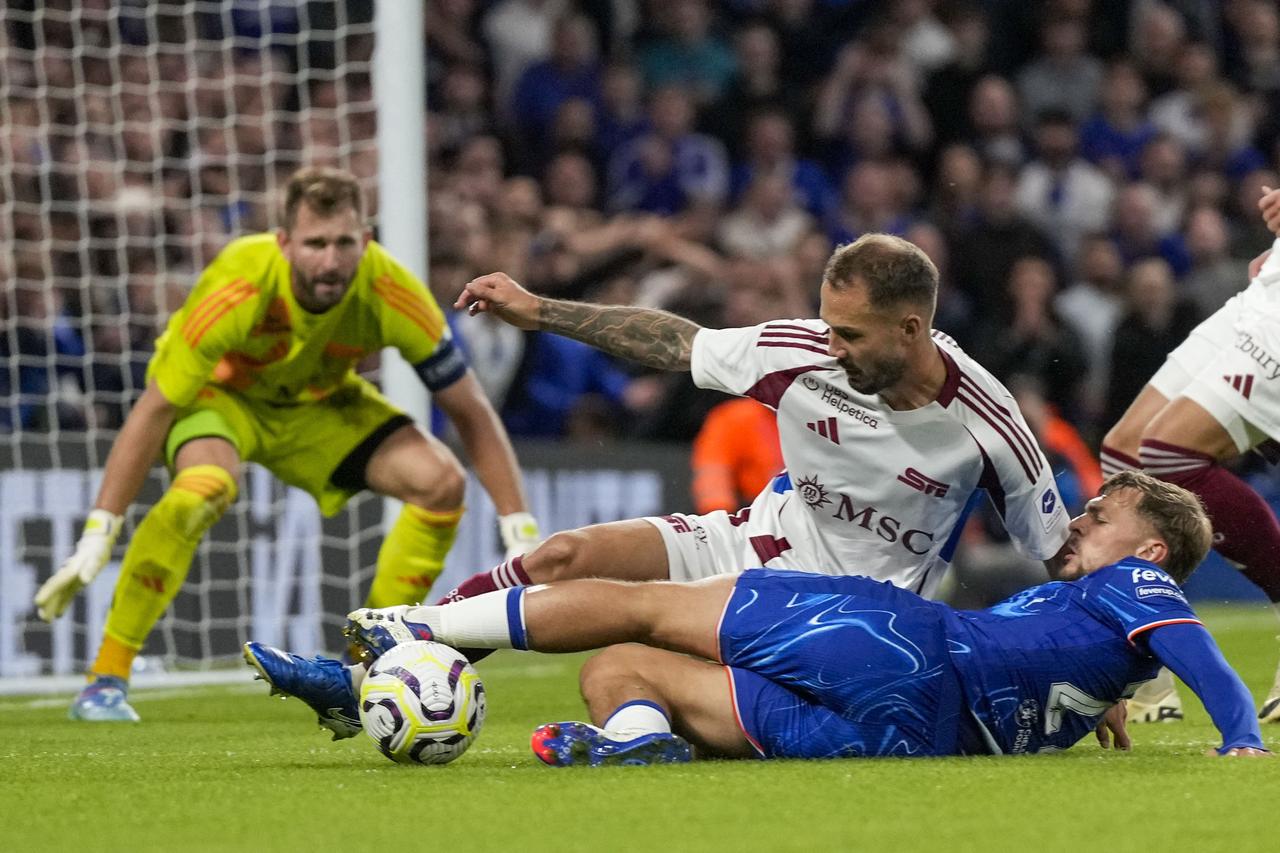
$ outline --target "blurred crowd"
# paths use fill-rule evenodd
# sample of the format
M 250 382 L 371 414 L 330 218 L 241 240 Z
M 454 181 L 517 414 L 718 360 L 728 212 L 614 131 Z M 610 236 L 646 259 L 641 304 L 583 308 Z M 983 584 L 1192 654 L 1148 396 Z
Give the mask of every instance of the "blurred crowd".
M 1280 10 L 1268 0 L 427 0 L 429 284 L 446 307 L 469 277 L 500 269 L 538 292 L 562 297 L 667 308 L 714 327 L 814 315 L 822 267 L 834 246 L 875 230 L 914 240 L 938 264 L 943 284 L 936 323 L 1018 393 L 1041 435 L 1100 436 L 1189 329 L 1246 284 L 1246 263 L 1272 243 L 1254 205 L 1280 164 Z M 0 228 L 13 250 L 1 271 L 0 430 L 115 426 L 135 394 L 157 326 L 219 247 L 236 235 L 274 225 L 273 190 L 301 163 L 337 164 L 358 174 L 376 202 L 369 3 L 226 4 L 231 11 L 205 14 L 189 3 L 27 2 L 6 4 L 0 96 Z M 650 375 L 563 338 L 517 331 L 484 317 L 452 316 L 451 324 L 513 435 L 588 440 L 618 436 L 688 442 L 722 398 L 693 388 L 686 375 Z M 1061 453 L 1088 453 L 1069 437 Z

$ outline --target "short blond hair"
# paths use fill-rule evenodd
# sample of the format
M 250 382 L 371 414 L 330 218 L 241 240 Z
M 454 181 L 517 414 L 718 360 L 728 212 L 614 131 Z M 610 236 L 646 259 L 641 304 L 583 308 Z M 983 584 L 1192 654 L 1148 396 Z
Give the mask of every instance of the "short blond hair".
M 358 219 L 363 220 L 362 194 L 357 180 L 353 174 L 344 170 L 326 167 L 304 167 L 291 176 L 285 188 L 282 210 L 283 229 L 288 233 L 296 223 L 298 208 L 304 203 L 314 213 L 324 218 L 330 217 L 348 207 L 354 210 Z
M 1184 488 L 1158 479 L 1140 471 L 1123 471 L 1109 477 L 1100 488 L 1101 496 L 1122 488 L 1132 489 L 1141 495 L 1136 507 L 1138 515 L 1148 522 L 1168 547 L 1168 555 L 1162 567 L 1177 583 L 1182 584 L 1206 556 L 1212 544 L 1212 525 L 1198 497 Z

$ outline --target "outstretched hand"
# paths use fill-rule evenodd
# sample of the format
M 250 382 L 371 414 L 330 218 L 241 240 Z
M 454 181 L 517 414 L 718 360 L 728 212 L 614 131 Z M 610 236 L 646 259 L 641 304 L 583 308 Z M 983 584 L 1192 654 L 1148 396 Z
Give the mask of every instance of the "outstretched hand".
M 1121 701 L 1109 708 L 1096 728 L 1095 733 L 1100 746 L 1104 749 L 1110 749 L 1113 735 L 1116 750 L 1130 751 L 1132 744 L 1125 726 L 1127 715 L 1127 709 L 1125 701 Z
M 518 328 L 529 330 L 539 329 L 540 299 L 528 291 L 504 273 L 496 272 L 475 278 L 467 283 L 454 305 L 455 309 L 467 309 L 471 316 L 481 312 L 492 313 L 500 319 Z
M 1280 189 L 1263 186 L 1263 195 L 1258 202 L 1258 206 L 1263 216 L 1264 221 L 1269 230 L 1274 234 L 1280 235 Z

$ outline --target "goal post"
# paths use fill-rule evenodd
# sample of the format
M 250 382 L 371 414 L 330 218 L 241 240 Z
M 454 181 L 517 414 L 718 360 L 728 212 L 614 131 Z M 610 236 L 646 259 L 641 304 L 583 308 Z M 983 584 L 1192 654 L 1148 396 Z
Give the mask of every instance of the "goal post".
M 426 182 L 425 67 L 423 3 L 380 1 L 375 6 L 375 45 L 373 57 L 373 83 L 378 112 L 378 171 L 379 237 L 384 246 L 413 273 L 426 282 L 428 269 Z M 393 349 L 384 349 L 381 360 L 382 388 L 390 399 L 421 422 L 430 423 L 428 392 L 408 363 Z M 384 528 L 393 524 L 399 509 L 398 500 L 384 500 Z

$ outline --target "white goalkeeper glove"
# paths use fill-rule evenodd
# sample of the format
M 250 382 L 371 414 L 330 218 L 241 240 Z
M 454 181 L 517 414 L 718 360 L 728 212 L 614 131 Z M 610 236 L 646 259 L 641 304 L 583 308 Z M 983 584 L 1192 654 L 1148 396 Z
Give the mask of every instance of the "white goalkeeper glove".
M 50 578 L 37 591 L 34 601 L 39 617 L 46 622 L 51 622 L 62 614 L 79 591 L 94 579 L 109 560 L 115 542 L 122 528 L 124 518 L 102 509 L 94 509 L 90 513 L 74 552 Z
M 537 547 L 541 539 L 537 522 L 529 512 L 516 512 L 498 517 L 499 528 L 505 551 L 505 559 L 511 559 L 517 556 L 521 556 Z

